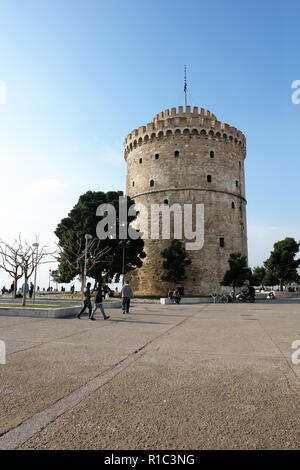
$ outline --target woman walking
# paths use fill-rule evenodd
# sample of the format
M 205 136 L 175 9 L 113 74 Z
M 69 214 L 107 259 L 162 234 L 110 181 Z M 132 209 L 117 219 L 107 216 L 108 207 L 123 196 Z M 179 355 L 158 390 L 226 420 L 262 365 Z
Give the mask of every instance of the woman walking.
M 111 317 L 106 315 L 103 306 L 103 299 L 105 296 L 104 289 L 103 291 L 102 283 L 98 282 L 97 288 L 95 291 L 95 299 L 94 308 L 90 316 L 90 320 L 95 320 L 94 316 L 97 309 L 98 308 L 99 308 L 103 316 L 104 320 L 105 320 Z

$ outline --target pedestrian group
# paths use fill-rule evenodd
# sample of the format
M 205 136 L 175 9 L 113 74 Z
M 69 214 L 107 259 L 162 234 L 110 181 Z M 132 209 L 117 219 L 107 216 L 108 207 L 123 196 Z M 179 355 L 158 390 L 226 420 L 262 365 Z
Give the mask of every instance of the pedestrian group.
M 91 293 L 91 284 L 89 281 L 84 291 L 84 302 L 83 306 L 76 318 L 80 319 L 82 314 L 88 309 L 89 314 L 88 315 L 89 319 L 93 321 L 95 320 L 94 316 L 98 308 L 102 314 L 104 320 L 110 319 L 110 316 L 106 315 L 103 305 L 103 301 L 107 293 L 111 290 L 105 284 L 100 281 L 98 281 L 93 291 Z M 133 290 L 128 280 L 126 282 L 121 291 L 122 301 L 122 308 L 123 314 L 129 314 L 130 306 L 130 301 L 133 297 Z M 92 309 L 91 297 L 94 293 L 94 306 Z

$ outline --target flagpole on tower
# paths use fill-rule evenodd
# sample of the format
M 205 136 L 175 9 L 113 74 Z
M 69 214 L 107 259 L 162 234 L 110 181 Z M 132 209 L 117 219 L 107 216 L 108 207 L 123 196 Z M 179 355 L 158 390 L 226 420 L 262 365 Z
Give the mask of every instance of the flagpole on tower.
M 184 67 L 184 86 L 185 102 L 185 108 L 187 105 L 187 86 L 186 71 L 186 64 Z

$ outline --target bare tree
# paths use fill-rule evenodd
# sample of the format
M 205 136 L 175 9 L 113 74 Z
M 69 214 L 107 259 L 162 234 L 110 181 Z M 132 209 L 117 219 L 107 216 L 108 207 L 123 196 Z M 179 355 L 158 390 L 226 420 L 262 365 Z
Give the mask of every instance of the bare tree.
M 81 279 L 82 288 L 82 292 L 84 288 L 84 275 L 85 253 L 85 244 L 80 238 L 73 247 L 71 244 L 63 249 L 58 244 L 60 259 L 65 262 L 69 265 L 71 269 L 79 273 L 80 281 Z M 108 246 L 103 249 L 99 251 L 101 241 L 95 237 L 89 242 L 88 247 L 88 252 L 86 268 L 86 274 L 90 273 L 95 267 L 98 263 L 103 263 L 103 258 L 107 256 L 108 254 L 113 248 Z
M 55 261 L 48 260 L 42 261 L 47 257 L 51 256 L 53 257 L 56 252 L 49 252 L 46 245 L 41 246 L 41 248 L 38 252 L 26 241 L 23 242 L 20 237 L 11 245 L 1 240 L 0 243 L 0 268 L 4 269 L 8 273 L 14 278 L 14 295 L 16 298 L 17 286 L 17 281 L 24 276 L 24 285 L 23 300 L 22 304 L 26 306 L 26 300 L 28 280 L 29 280 L 37 266 L 41 264 L 47 264 Z M 36 235 L 36 245 L 38 240 Z
M 21 258 L 22 250 L 22 243 L 20 237 L 12 244 L 5 243 L 3 240 L 0 240 L 0 269 L 2 269 L 6 272 L 13 278 L 14 282 L 14 290 L 13 294 L 16 298 L 18 280 L 22 277 L 24 273 L 23 269 L 22 256 Z
M 26 302 L 27 291 L 28 281 L 37 267 L 42 264 L 48 264 L 55 261 L 51 260 L 47 260 L 43 261 L 45 258 L 51 256 L 52 258 L 57 251 L 47 252 L 47 245 L 42 245 L 39 251 L 34 250 L 33 246 L 29 245 L 26 240 L 21 246 L 21 255 L 22 263 L 24 278 L 24 285 L 23 300 L 22 305 L 25 306 Z M 36 241 L 35 245 L 37 246 L 38 238 L 36 235 Z

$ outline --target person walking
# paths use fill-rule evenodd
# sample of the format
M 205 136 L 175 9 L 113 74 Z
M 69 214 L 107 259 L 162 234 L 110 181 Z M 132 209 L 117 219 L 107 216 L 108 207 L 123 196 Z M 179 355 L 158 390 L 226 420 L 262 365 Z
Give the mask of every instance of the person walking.
M 86 289 L 84 291 L 84 303 L 83 307 L 77 317 L 79 320 L 81 316 L 85 311 L 88 307 L 89 313 L 89 319 L 90 317 L 92 312 L 91 297 L 91 290 L 90 292 L 91 283 L 89 282 L 88 281 Z
M 95 292 L 95 299 L 94 308 L 90 316 L 90 320 L 95 320 L 94 316 L 97 309 L 98 308 L 99 308 L 103 316 L 104 320 L 105 320 L 111 317 L 106 315 L 103 306 L 103 298 L 105 298 L 105 290 L 100 282 L 98 282 L 97 288 Z
M 121 291 L 122 299 L 122 306 L 123 314 L 127 313 L 128 315 L 129 313 L 130 303 L 130 299 L 133 298 L 133 291 L 131 286 L 127 280 Z
M 30 285 L 29 294 L 29 298 L 31 299 L 33 297 L 34 287 L 33 283 L 31 281 Z

